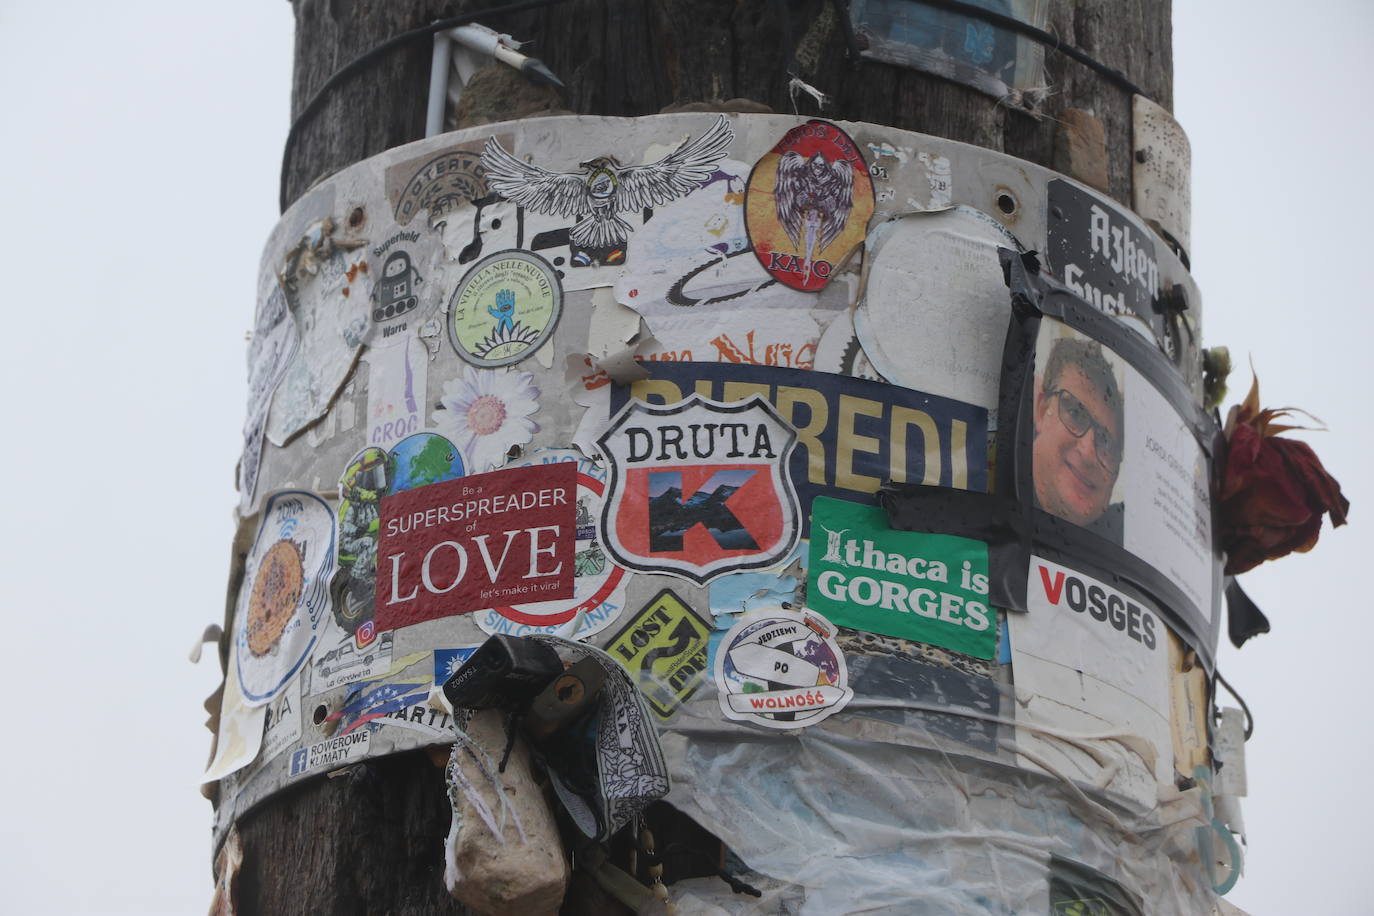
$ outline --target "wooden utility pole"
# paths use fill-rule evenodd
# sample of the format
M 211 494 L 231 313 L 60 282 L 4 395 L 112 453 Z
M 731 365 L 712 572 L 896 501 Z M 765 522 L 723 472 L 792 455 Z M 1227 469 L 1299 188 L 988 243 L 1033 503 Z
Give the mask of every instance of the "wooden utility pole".
M 566 83 L 566 95 L 553 101 L 532 95 L 526 114 L 554 108 L 578 114 L 634 117 L 698 102 L 712 109 L 729 100 L 746 100 L 781 114 L 795 111 L 788 80 L 794 75 L 830 98 L 822 111 L 805 94 L 795 100 L 802 115 L 875 123 L 944 137 L 1012 155 L 1092 182 L 1095 170 L 1103 190 L 1129 207 L 1132 188 L 1132 92 L 1050 46 L 1044 58 L 1048 89 L 1032 114 L 968 87 L 924 72 L 853 58 L 854 41 L 841 17 L 846 4 L 820 0 L 574 0 L 514 15 L 482 15 L 490 3 L 293 0 L 296 22 L 292 115 L 299 113 L 333 72 L 393 36 L 441 18 L 470 15 L 482 24 L 533 43 L 529 49 Z M 442 850 L 450 819 L 442 770 L 423 752 L 365 761 L 340 778 L 314 778 L 264 801 L 237 824 L 245 853 L 236 896 L 241 913 L 422 914 L 463 911 L 442 886 Z M 432 43 L 425 37 L 380 56 L 337 87 L 301 128 L 284 166 L 285 200 L 294 202 L 314 183 L 357 161 L 423 136 Z M 1169 0 L 1116 4 L 1093 0 L 1049 0 L 1048 32 L 1123 75 L 1164 108 L 1172 107 L 1171 25 Z M 564 911 L 611 912 L 605 902 L 590 903 L 592 891 L 574 882 Z M 331 480 L 338 468 L 320 468 L 320 477 Z
M 491 3 L 467 4 L 421 0 L 404 4 L 365 4 L 294 0 L 297 26 L 292 107 L 294 117 L 335 70 L 388 38 L 446 16 L 473 15 L 485 24 L 529 41 L 536 54 L 568 85 L 563 107 L 574 113 L 629 117 L 650 115 L 683 103 L 749 99 L 784 114 L 794 111 L 788 89 L 789 41 L 796 48 L 794 73 L 832 98 L 821 114 L 834 119 L 872 122 L 953 139 L 1056 168 L 1063 114 L 1072 109 L 1090 112 L 1104 125 L 1110 195 L 1129 203 L 1131 188 L 1131 93 L 1083 65 L 1047 49 L 1045 60 L 1049 89 L 1036 118 L 965 86 L 917 71 L 873 62 L 854 63 L 848 56 L 844 27 L 831 0 L 569 0 L 541 11 L 497 17 L 478 15 Z M 385 57 L 340 87 L 304 128 L 287 168 L 287 202 L 293 201 L 314 182 L 364 158 L 423 136 L 431 45 L 422 40 Z M 1080 0 L 1051 0 L 1046 31 L 1123 74 L 1162 107 L 1172 109 L 1172 35 L 1169 3 L 1158 0 L 1122 5 Z

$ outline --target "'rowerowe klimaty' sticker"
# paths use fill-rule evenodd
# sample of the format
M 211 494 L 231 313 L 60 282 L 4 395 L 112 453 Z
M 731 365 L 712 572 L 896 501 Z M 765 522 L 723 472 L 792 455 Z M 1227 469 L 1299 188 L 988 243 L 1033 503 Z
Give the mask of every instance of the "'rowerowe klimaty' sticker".
M 793 729 L 813 725 L 842 708 L 852 697 L 844 657 L 834 638 L 837 629 L 817 613 L 774 610 L 745 616 L 726 633 L 716 654 L 714 671 L 721 710 L 726 718 L 776 729 Z
M 766 400 L 757 395 L 734 403 L 717 402 L 694 394 L 685 400 L 663 406 L 630 401 L 597 442 L 611 469 L 611 494 L 603 510 L 603 531 L 613 558 L 631 569 L 675 575 L 700 584 L 729 571 L 770 566 L 786 557 L 798 540 L 799 502 L 786 468 L 797 435 Z
M 235 617 L 236 672 L 247 706 L 259 706 L 273 699 L 300 667 L 314 645 L 319 627 L 328 609 L 328 583 L 334 556 L 334 517 L 327 504 L 317 496 L 303 491 L 287 491 L 274 495 L 265 506 L 258 534 L 247 560 L 245 576 Z

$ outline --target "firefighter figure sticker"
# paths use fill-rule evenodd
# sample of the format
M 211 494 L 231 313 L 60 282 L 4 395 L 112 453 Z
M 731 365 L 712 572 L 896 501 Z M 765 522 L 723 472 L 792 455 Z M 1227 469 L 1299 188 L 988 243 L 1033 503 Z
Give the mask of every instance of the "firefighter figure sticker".
M 611 471 L 610 495 L 602 509 L 602 529 L 610 556 L 627 568 L 676 576 L 701 584 L 728 572 L 774 565 L 790 554 L 798 539 L 799 501 L 786 469 L 797 432 L 758 394 L 734 403 L 722 403 L 696 395 L 669 405 L 651 405 L 632 400 L 616 415 L 598 443 Z
M 853 248 L 863 241 L 875 205 L 871 180 L 859 148 L 843 130 L 827 121 L 813 120 L 791 129 L 775 147 L 758 161 L 751 174 L 746 193 L 746 228 L 756 256 L 768 273 L 785 285 L 803 291 L 820 291 Z
M 844 656 L 835 640 L 836 628 L 822 616 L 806 609 L 800 612 L 772 610 L 745 616 L 725 634 L 715 658 L 715 678 L 721 710 L 726 718 L 776 729 L 794 729 L 813 725 L 844 707 L 852 697 Z
M 453 293 L 448 306 L 448 326 L 450 341 L 460 357 L 476 366 L 490 368 L 514 364 L 533 354 L 553 333 L 561 312 L 562 290 L 553 267 L 540 256 L 528 251 L 509 250 L 490 255 L 473 265 Z

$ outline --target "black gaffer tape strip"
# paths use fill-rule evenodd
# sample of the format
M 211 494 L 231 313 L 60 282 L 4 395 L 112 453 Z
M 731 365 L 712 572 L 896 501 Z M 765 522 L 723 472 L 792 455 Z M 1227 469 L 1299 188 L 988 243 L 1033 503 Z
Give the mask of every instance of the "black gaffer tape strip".
M 921 484 L 887 482 L 878 490 L 878 502 L 887 512 L 890 527 L 897 530 L 954 535 L 984 542 L 988 549 L 989 575 L 989 600 L 993 605 L 1008 610 L 1025 611 L 1027 580 L 1030 558 L 1030 540 L 1024 512 L 1014 499 L 987 493 Z
M 1193 606 L 1181 591 L 1141 559 L 1120 548 L 1105 563 L 1098 550 L 1100 538 L 1033 507 L 1028 517 L 1019 501 L 994 494 L 918 484 L 887 483 L 879 488 L 878 501 L 888 514 L 889 525 L 896 530 L 955 535 L 981 541 L 988 546 L 989 580 L 989 602 L 1005 610 L 1025 612 L 1027 605 L 1027 579 L 1033 554 L 1101 580 L 1153 606 L 1185 643 L 1193 647 L 1209 672 L 1213 671 L 1215 637 L 1205 620 L 1174 610 Z
M 1020 254 L 1009 249 L 999 249 L 1004 278 L 1010 288 L 1014 316 L 1030 333 L 1024 347 L 1015 353 L 1009 351 L 1004 359 L 1003 378 L 1026 370 L 1035 347 L 1039 318 L 1043 316 L 1057 319 L 1097 341 L 1125 360 L 1160 392 L 1192 430 L 1206 454 L 1211 455 L 1219 425 L 1214 417 L 1197 404 L 1181 374 L 1154 342 L 1094 307 L 1061 284 L 1042 273 L 1038 255 L 1034 252 Z M 1012 364 L 1009 360 L 1014 355 L 1025 355 L 1025 361 Z M 1015 326 L 1009 331 L 1008 346 L 1017 334 Z
M 1228 635 L 1233 645 L 1239 648 L 1250 638 L 1270 631 L 1270 623 L 1267 617 L 1245 592 L 1234 578 L 1227 577 L 1225 591 L 1228 615 Z
M 1005 343 L 999 399 L 998 457 L 993 492 L 1014 498 L 1034 552 L 1110 581 L 1124 582 L 1156 604 L 1178 634 L 1196 651 L 1209 670 L 1213 670 L 1220 618 L 1219 589 L 1221 562 L 1213 542 L 1213 581 L 1211 607 L 1198 607 L 1170 578 L 1122 546 L 1078 526 L 1056 518 L 1034 506 L 1032 468 L 1035 353 L 1042 317 L 1056 319 L 1099 343 L 1126 362 L 1157 389 L 1191 431 L 1212 470 L 1223 439 L 1217 421 L 1196 404 L 1182 376 L 1155 344 L 1040 273 L 1040 262 L 1035 253 L 1020 254 L 1008 249 L 998 250 L 1011 298 L 1012 314 Z M 1209 474 L 1213 532 L 1217 527 L 1216 480 Z

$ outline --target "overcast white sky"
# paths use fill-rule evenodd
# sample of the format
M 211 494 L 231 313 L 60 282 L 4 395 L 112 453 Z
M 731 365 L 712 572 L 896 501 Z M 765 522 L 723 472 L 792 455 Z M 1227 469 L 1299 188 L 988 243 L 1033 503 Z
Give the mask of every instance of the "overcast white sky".
M 0 85 L 6 86 L 8 127 L 0 147 L 0 253 L 15 283 L 1 369 L 10 425 L 1 457 L 11 513 L 3 532 L 6 606 L 15 626 L 3 658 L 13 698 L 0 765 L 4 827 L 0 834 L 0 910 L 28 913 L 180 913 L 204 911 L 210 897 L 209 806 L 196 792 L 209 744 L 200 702 L 218 681 L 211 661 L 192 668 L 185 655 L 202 626 L 222 616 L 234 499 L 232 481 L 244 408 L 244 334 L 250 325 L 259 248 L 275 220 L 278 166 L 288 120 L 292 20 L 286 0 L 220 5 L 162 2 L 84 3 L 60 18 L 41 4 L 0 0 Z M 1221 653 L 1221 668 L 1251 704 L 1258 726 L 1248 749 L 1248 872 L 1229 899 L 1255 914 L 1370 912 L 1374 888 L 1365 823 L 1374 813 L 1363 771 L 1374 748 L 1364 707 L 1365 596 L 1353 582 L 1367 560 L 1374 489 L 1359 473 L 1373 451 L 1367 395 L 1371 330 L 1364 167 L 1373 137 L 1365 95 L 1374 78 L 1374 6 L 1355 0 L 1287 4 L 1211 0 L 1175 3 L 1176 112 L 1193 144 L 1193 265 L 1203 293 L 1207 343 L 1229 345 L 1241 368 L 1232 395 L 1243 396 L 1253 356 L 1266 405 L 1301 405 L 1327 421 L 1331 432 L 1307 435 L 1353 502 L 1352 526 L 1324 536 L 1316 551 L 1248 573 L 1242 583 L 1273 620 L 1274 633 Z

